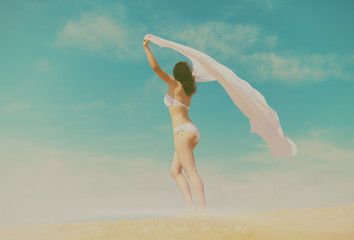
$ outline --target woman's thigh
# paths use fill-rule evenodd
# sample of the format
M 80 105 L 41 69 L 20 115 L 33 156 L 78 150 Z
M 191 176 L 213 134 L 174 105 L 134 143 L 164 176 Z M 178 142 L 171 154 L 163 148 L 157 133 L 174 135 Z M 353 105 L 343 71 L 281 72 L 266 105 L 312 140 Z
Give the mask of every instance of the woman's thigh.
M 182 165 L 177 155 L 176 151 L 175 150 L 172 163 L 171 167 L 171 171 L 176 174 L 181 173 L 182 169 Z M 198 142 L 194 142 L 192 145 L 193 149 L 196 147 L 199 141 Z
M 193 150 L 197 144 L 198 142 L 195 143 L 195 134 L 192 132 L 187 131 L 183 132 L 183 135 L 181 134 L 174 133 L 174 138 L 175 150 L 177 158 L 179 162 L 179 163 L 185 171 L 190 171 L 195 170 L 195 164 Z
M 174 175 L 181 173 L 182 169 L 182 166 L 178 158 L 176 151 L 175 150 L 172 163 L 171 168 L 171 173 Z

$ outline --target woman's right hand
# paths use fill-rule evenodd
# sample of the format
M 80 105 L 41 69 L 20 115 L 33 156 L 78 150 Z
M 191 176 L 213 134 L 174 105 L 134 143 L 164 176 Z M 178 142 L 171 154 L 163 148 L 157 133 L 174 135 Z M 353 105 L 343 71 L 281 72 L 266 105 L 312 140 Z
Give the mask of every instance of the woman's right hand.
M 144 44 L 143 42 L 144 49 L 146 46 L 147 48 L 150 41 L 146 39 L 144 39 Z

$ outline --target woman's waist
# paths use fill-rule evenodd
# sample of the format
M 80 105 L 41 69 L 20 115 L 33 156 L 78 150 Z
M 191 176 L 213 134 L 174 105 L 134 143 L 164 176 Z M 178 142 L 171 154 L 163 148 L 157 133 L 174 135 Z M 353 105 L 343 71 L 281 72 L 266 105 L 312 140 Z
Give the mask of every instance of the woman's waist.
M 188 118 L 182 117 L 178 117 L 180 118 L 172 118 L 172 128 L 174 128 L 186 123 L 190 123 L 193 124 L 193 122 Z

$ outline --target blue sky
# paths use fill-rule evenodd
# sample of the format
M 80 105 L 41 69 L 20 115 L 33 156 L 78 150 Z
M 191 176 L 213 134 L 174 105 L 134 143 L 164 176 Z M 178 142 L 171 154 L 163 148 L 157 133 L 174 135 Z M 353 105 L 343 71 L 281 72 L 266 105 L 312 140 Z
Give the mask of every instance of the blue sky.
M 274 159 L 264 142 L 258 135 L 250 133 L 249 121 L 233 103 L 223 88 L 216 82 L 198 83 L 198 91 L 192 100 L 190 117 L 200 131 L 201 139 L 195 151 L 196 165 L 204 181 L 211 213 L 230 213 L 249 212 L 281 208 L 301 208 L 354 203 L 354 194 L 350 191 L 354 178 L 350 174 L 353 169 L 354 78 L 353 74 L 354 34 L 352 29 L 354 4 L 350 1 L 300 1 L 248 0 L 215 2 L 195 1 L 58 1 L 2 1 L 0 9 L 0 84 L 0 173 L 1 190 L 5 197 L 0 200 L 0 224 L 24 224 L 95 220 L 132 214 L 141 215 L 147 214 L 156 215 L 170 214 L 183 206 L 183 199 L 169 172 L 174 150 L 171 120 L 163 101 L 168 86 L 154 74 L 149 65 L 142 45 L 144 36 L 148 33 L 190 46 L 206 53 L 228 67 L 262 93 L 270 106 L 277 112 L 285 135 L 297 144 L 299 153 L 293 159 Z M 149 45 L 162 68 L 171 73 L 175 62 L 187 59 L 175 51 Z

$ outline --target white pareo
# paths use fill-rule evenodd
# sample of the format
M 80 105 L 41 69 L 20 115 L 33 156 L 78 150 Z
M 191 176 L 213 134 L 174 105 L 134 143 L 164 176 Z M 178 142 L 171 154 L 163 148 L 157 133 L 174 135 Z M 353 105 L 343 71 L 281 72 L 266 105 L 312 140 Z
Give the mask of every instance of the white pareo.
M 193 63 L 193 73 L 196 77 L 196 82 L 203 82 L 218 81 L 227 92 L 236 106 L 249 118 L 251 127 L 251 133 L 256 133 L 262 137 L 269 147 L 272 153 L 275 158 L 286 158 L 293 157 L 297 152 L 297 146 L 288 138 L 284 135 L 276 112 L 270 107 L 268 105 L 263 95 L 256 90 L 247 82 L 241 79 L 231 70 L 207 55 L 195 49 L 149 34 L 147 34 L 144 38 L 161 47 L 167 47 L 175 50 L 186 56 Z

